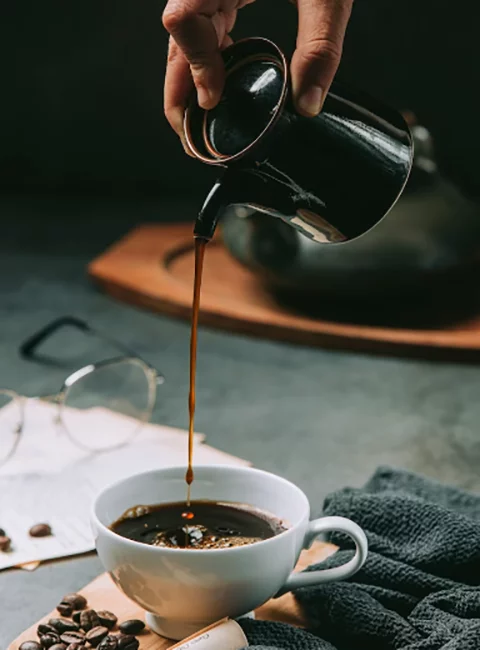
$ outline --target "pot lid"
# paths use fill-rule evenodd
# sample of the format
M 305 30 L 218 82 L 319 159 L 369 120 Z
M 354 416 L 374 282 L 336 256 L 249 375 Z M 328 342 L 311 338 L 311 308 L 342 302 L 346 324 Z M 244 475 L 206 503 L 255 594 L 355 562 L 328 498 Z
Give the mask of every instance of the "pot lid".
M 284 87 L 284 73 L 280 62 L 269 55 L 260 54 L 251 56 L 237 62 L 234 66 L 227 70 L 224 90 L 220 102 L 214 109 L 205 112 L 203 136 L 205 145 L 212 155 L 218 158 L 234 155 L 242 151 L 259 138 L 271 121 L 282 99 Z

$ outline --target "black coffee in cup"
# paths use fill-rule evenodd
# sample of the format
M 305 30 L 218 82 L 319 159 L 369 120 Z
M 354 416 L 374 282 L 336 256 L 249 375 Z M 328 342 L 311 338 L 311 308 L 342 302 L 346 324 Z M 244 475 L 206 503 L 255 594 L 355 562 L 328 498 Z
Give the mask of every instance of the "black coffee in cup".
M 129 509 L 116 521 L 111 526 L 111 530 L 125 538 L 151 545 L 170 548 L 217 549 L 248 545 L 276 536 L 288 528 L 285 523 L 276 517 L 252 506 L 230 502 L 200 500 L 192 501 L 188 506 L 186 502 L 166 503 L 146 506 L 140 505 Z

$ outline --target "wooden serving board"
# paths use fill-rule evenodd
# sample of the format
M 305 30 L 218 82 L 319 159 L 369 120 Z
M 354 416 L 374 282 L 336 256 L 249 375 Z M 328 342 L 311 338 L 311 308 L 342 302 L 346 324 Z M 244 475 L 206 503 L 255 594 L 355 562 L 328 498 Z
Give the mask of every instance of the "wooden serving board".
M 84 595 L 88 602 L 88 606 L 96 610 L 110 610 L 122 621 L 134 618 L 145 620 L 145 613 L 141 608 L 130 600 L 116 587 L 108 574 L 102 574 L 78 592 Z M 302 614 L 292 594 L 288 593 L 277 599 L 273 599 L 262 606 L 255 613 L 257 619 L 281 621 L 302 627 L 303 623 Z M 315 542 L 310 549 L 302 552 L 296 570 L 301 570 L 312 564 L 319 562 L 335 551 L 336 547 L 330 544 L 319 542 Z M 152 632 L 146 631 L 139 636 L 140 646 L 139 650 L 165 650 L 175 643 Z M 36 631 L 39 624 L 59 615 L 56 611 L 51 612 L 35 623 L 23 633 L 9 646 L 7 650 L 17 650 L 24 641 L 37 639 Z M 59 601 L 63 595 L 63 594 L 59 594 Z
M 404 327 L 388 327 L 357 324 L 353 322 L 336 322 L 318 319 L 289 310 L 282 306 L 255 275 L 235 261 L 217 239 L 207 248 L 202 289 L 200 321 L 206 325 L 268 338 L 319 346 L 387 352 L 415 356 L 437 356 L 467 360 L 480 359 L 480 315 L 462 316 L 457 323 L 443 327 L 411 329 Z M 193 251 L 192 228 L 190 224 L 176 225 L 141 225 L 91 263 L 88 270 L 91 277 L 108 293 L 116 298 L 143 307 L 189 320 L 191 312 L 193 274 Z M 445 287 L 446 295 L 453 292 Z

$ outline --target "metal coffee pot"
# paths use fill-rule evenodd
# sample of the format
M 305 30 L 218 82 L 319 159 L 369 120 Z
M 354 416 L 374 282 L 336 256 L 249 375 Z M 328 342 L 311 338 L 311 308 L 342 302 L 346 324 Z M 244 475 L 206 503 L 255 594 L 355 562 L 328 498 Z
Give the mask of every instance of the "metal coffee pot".
M 210 240 L 221 217 L 233 206 L 242 206 L 249 210 L 279 218 L 310 239 L 323 244 L 345 247 L 374 228 L 392 208 L 405 187 L 412 166 L 413 143 L 409 127 L 401 114 L 364 95 L 334 83 L 326 98 L 322 112 L 315 118 L 302 117 L 295 110 L 292 101 L 287 59 L 275 44 L 262 38 L 250 38 L 233 44 L 223 52 L 226 71 L 225 87 L 220 103 L 210 111 L 202 110 L 193 96 L 185 115 L 185 133 L 188 146 L 195 157 L 206 164 L 218 167 L 221 173 L 198 215 L 194 231 L 195 236 Z

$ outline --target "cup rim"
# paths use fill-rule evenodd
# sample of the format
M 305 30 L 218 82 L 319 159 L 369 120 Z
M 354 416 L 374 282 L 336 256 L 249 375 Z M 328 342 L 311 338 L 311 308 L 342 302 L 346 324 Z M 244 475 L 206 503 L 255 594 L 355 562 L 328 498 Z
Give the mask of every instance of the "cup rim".
M 276 539 L 283 538 L 289 535 L 293 535 L 300 522 L 291 526 L 277 535 L 248 545 L 216 549 L 197 549 L 185 548 L 179 549 L 155 546 L 126 538 L 113 531 L 101 521 L 96 512 L 100 499 L 109 491 L 114 490 L 123 484 L 131 480 L 168 471 L 186 471 L 186 467 L 182 465 L 176 465 L 146 471 L 122 478 L 104 487 L 96 496 L 91 507 L 91 519 L 97 528 L 112 541 L 120 542 L 131 548 L 142 549 L 145 553 L 176 554 L 181 553 L 189 556 L 222 553 L 220 554 L 238 553 L 249 549 L 274 543 Z M 210 464 L 206 465 L 198 465 L 197 470 L 215 470 L 220 469 L 233 470 L 240 473 L 253 473 L 257 475 L 276 479 L 294 491 L 303 502 L 306 509 L 307 519 L 310 515 L 310 505 L 306 494 L 294 483 L 276 474 L 258 468 L 233 466 L 218 464 Z M 269 514 L 277 515 L 273 512 Z

